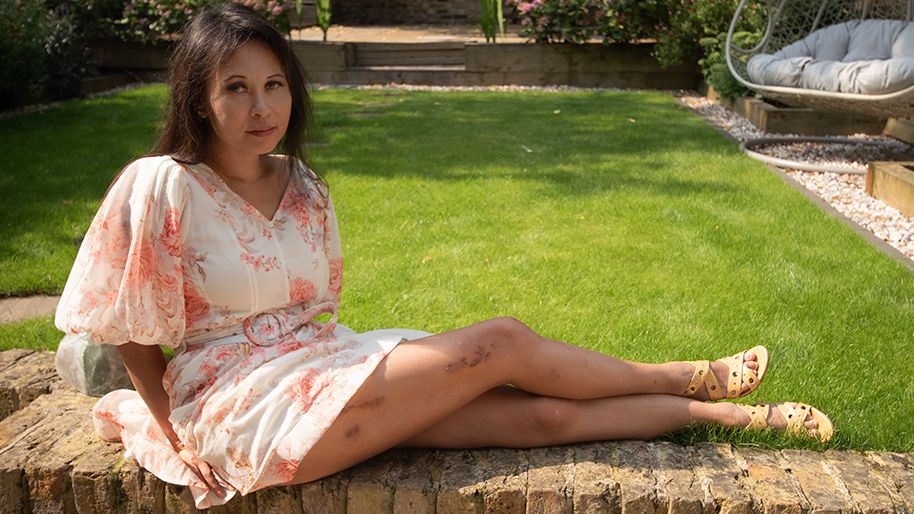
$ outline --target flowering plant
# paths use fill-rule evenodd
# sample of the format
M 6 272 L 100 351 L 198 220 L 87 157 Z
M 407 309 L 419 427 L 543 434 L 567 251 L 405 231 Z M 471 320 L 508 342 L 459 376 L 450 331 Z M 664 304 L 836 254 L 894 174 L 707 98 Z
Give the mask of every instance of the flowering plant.
M 655 35 L 659 24 L 666 14 L 666 0 L 507 0 L 508 4 L 514 6 L 514 17 L 522 26 L 521 35 L 536 42 L 557 43 L 585 43 L 594 38 L 602 38 L 603 43 L 618 42 L 630 42 Z
M 207 0 L 125 0 L 122 18 L 116 23 L 120 28 L 119 33 L 123 39 L 138 41 L 146 43 L 174 37 L 184 25 L 207 5 Z M 249 6 L 269 20 L 282 32 L 288 34 L 290 29 L 290 18 L 289 13 L 293 0 L 236 0 L 236 2 Z

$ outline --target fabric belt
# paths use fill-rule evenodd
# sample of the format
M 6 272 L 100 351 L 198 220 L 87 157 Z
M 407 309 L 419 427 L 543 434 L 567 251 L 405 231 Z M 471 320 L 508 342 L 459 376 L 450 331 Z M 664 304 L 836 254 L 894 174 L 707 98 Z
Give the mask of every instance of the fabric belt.
M 259 346 L 271 346 L 293 338 L 298 340 L 326 338 L 334 332 L 337 324 L 338 305 L 333 302 L 324 302 L 307 307 L 303 304 L 271 309 L 249 316 L 240 324 L 204 333 L 185 339 L 184 344 L 188 350 L 218 341 L 218 345 L 228 344 L 249 343 Z M 331 319 L 326 323 L 319 322 L 314 318 L 326 313 L 331 313 Z M 305 329 L 315 330 L 312 334 L 302 335 Z

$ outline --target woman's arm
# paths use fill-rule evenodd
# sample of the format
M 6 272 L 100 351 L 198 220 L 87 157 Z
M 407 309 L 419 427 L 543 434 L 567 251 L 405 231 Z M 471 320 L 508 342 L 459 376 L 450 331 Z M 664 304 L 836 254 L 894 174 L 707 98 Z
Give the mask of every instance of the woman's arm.
M 162 383 L 167 364 L 165 357 L 160 347 L 155 345 L 144 345 L 131 342 L 116 346 L 127 369 L 129 375 L 137 391 L 147 406 L 160 428 L 176 451 L 181 447 L 181 442 L 168 419 L 170 415 L 169 399 Z
M 170 423 L 170 404 L 168 396 L 163 387 L 162 381 L 167 365 L 165 357 L 160 347 L 156 345 L 145 345 L 129 342 L 117 347 L 133 384 L 157 423 L 181 459 L 219 496 L 224 496 L 224 492 L 218 483 L 211 467 L 187 449 L 180 440 Z

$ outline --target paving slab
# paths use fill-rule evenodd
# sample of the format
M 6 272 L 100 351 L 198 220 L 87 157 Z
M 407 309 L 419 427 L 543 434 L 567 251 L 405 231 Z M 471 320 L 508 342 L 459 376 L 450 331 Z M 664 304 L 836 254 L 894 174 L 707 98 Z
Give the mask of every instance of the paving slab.
M 10 323 L 33 318 L 48 316 L 54 314 L 57 305 L 61 296 L 35 295 L 37 296 L 18 297 L 0 298 L 0 324 Z

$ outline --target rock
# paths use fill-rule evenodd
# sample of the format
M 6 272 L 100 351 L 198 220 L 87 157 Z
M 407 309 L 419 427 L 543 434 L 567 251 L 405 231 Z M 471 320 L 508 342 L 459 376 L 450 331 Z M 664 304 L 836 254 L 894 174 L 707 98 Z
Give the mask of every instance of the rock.
M 78 335 L 66 335 L 61 341 L 57 351 L 55 363 L 57 371 L 65 384 L 85 394 L 93 396 L 101 396 L 115 389 L 134 389 L 122 360 L 115 346 L 109 345 L 101 345 L 92 343 L 87 334 Z

